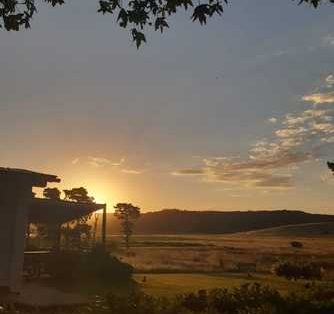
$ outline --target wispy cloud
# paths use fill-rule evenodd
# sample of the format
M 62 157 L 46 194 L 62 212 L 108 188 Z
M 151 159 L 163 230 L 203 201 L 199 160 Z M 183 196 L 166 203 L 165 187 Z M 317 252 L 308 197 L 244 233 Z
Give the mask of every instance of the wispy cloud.
M 71 162 L 71 164 L 75 165 L 79 163 L 80 159 L 77 157 L 78 158 L 74 158 Z
M 139 175 L 143 173 L 143 170 L 129 169 L 122 169 L 122 172 L 126 174 L 137 175 Z
M 328 172 L 324 173 L 324 174 L 320 176 L 322 182 L 328 184 L 333 185 L 334 183 L 334 177 L 332 173 L 329 173 Z
M 260 140 L 250 147 L 247 156 L 243 158 L 227 156 L 209 157 L 202 160 L 202 164 L 197 167 L 191 167 L 179 170 L 172 173 L 173 175 L 184 176 L 201 176 L 202 179 L 209 182 L 219 182 L 237 188 L 243 187 L 250 188 L 273 189 L 292 189 L 295 185 L 295 171 L 304 163 L 315 159 L 327 152 L 326 148 L 334 142 L 334 126 L 332 122 L 334 114 L 334 109 L 326 107 L 323 111 L 314 106 L 303 111 L 291 114 L 287 114 L 280 122 L 279 126 L 273 133 L 271 137 Z M 321 93 L 304 96 L 303 100 L 313 102 L 315 105 L 325 103 L 330 104 L 334 103 L 334 91 L 326 93 Z M 279 122 L 277 118 L 270 118 L 269 121 L 275 124 Z
M 332 75 L 328 75 L 326 78 L 326 83 L 328 88 L 332 88 L 334 85 L 334 75 L 330 74 Z
M 110 164 L 112 162 L 108 159 L 103 157 L 89 156 L 88 159 L 88 164 L 93 167 L 95 168 L 99 168 Z
M 278 122 L 278 119 L 274 117 L 272 117 L 268 119 L 268 123 L 269 122 L 274 124 Z
M 119 167 L 125 163 L 125 159 L 124 157 L 122 158 L 118 161 L 114 161 L 108 158 L 99 156 L 86 156 L 88 157 L 83 157 L 81 158 L 77 157 L 72 160 L 71 163 L 72 165 L 76 165 L 80 163 L 88 164 L 90 166 L 94 168 L 110 167 L 114 167 L 115 168 Z
M 117 162 L 113 162 L 112 161 L 111 166 L 115 167 L 119 167 L 120 166 L 125 162 L 125 158 L 124 157 L 122 158 Z
M 174 172 L 172 172 L 172 175 L 178 176 L 187 175 L 203 175 L 207 172 L 203 169 L 182 169 Z
M 334 34 L 329 34 L 323 37 L 323 44 L 326 46 L 334 47 Z
M 305 101 L 312 102 L 317 105 L 320 104 L 329 104 L 334 103 L 334 91 L 330 91 L 332 92 L 315 93 L 303 96 L 302 99 Z

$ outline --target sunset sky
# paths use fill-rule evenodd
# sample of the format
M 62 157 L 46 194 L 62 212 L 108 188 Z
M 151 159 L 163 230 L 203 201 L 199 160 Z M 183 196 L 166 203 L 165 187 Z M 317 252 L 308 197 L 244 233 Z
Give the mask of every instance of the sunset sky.
M 188 13 L 180 12 L 165 34 L 147 33 L 148 43 L 137 51 L 127 31 L 118 28 L 110 17 L 96 14 L 97 1 L 72 0 L 62 7 L 53 9 L 41 4 L 29 30 L 16 33 L 1 32 L 0 89 L 0 165 L 35 170 L 59 175 L 62 179 L 61 188 L 85 186 L 98 201 L 107 202 L 110 209 L 116 202 L 131 202 L 146 210 L 169 208 L 204 210 L 300 209 L 315 212 L 334 213 L 334 182 L 324 162 L 334 158 L 334 35 L 333 22 L 334 6 L 326 5 L 316 10 L 289 0 L 238 1 L 231 0 L 222 18 L 216 18 L 203 27 L 191 22 Z

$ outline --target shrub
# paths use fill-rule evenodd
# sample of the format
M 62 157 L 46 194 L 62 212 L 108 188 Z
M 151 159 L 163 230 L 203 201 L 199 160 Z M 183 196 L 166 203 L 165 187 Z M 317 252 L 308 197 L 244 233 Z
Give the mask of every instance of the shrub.
M 292 279 L 296 280 L 299 279 L 304 279 L 311 280 L 318 279 L 320 280 L 322 276 L 322 266 L 316 263 L 306 263 L 284 262 L 277 265 L 274 270 L 277 276 L 284 277 L 290 280 Z
M 197 312 L 203 312 L 207 309 L 208 305 L 208 298 L 207 291 L 205 290 L 199 290 L 197 294 L 193 293 L 185 294 L 182 299 L 182 306 L 191 311 L 196 313 Z
M 134 291 L 127 296 L 120 296 L 113 294 L 107 295 L 107 303 L 112 314 L 167 314 L 172 307 L 172 303 L 163 298 L 159 298 L 147 295 L 138 291 Z
M 303 243 L 298 241 L 294 241 L 290 242 L 291 247 L 298 249 L 304 248 L 303 247 Z
M 267 286 L 264 286 L 256 283 L 254 284 L 246 284 L 232 290 L 224 289 L 220 289 L 212 290 L 209 294 L 209 308 L 215 313 L 229 314 L 246 313 L 262 313 L 261 310 L 274 306 L 278 307 L 283 302 L 278 292 Z
M 56 251 L 52 253 L 46 263 L 46 269 L 49 274 L 56 279 L 64 280 L 65 279 L 96 279 L 102 281 L 102 282 L 110 280 L 128 280 L 132 277 L 133 267 L 117 259 L 117 258 L 102 250 L 97 248 L 90 252 L 66 251 Z
M 306 293 L 292 294 L 285 296 L 280 295 L 277 291 L 266 286 L 258 284 L 247 284 L 238 288 L 232 289 L 217 289 L 209 291 L 201 290 L 196 293 L 189 293 L 177 296 L 171 299 L 158 298 L 146 295 L 140 292 L 136 292 L 126 296 L 108 295 L 107 302 L 111 314 L 195 314 L 199 313 L 204 314 L 334 314 L 333 287 L 329 287 L 310 290 Z
M 104 281 L 122 279 L 130 279 L 132 275 L 133 271 L 133 267 L 130 265 L 121 261 L 117 258 L 102 250 L 97 248 L 88 253 L 83 255 L 79 266 L 80 275 L 86 276 L 92 278 L 96 278 Z
M 77 268 L 78 263 L 80 260 L 80 253 L 76 252 L 66 251 L 53 251 L 48 257 L 45 264 L 46 272 L 50 274 L 54 278 L 62 280 L 67 279 L 72 279 L 74 275 Z
M 334 313 L 334 300 L 333 295 L 334 291 L 333 287 L 314 287 L 316 288 L 306 290 L 303 292 L 289 294 L 289 295 L 285 297 L 284 307 L 285 313 L 298 314 L 330 314 Z

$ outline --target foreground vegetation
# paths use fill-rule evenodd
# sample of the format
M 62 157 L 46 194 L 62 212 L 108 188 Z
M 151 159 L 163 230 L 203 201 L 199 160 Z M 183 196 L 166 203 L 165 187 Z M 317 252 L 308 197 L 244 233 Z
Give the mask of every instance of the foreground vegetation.
M 110 255 L 98 250 L 83 252 L 76 251 L 58 257 L 53 255 L 49 273 L 67 284 L 56 285 L 64 292 L 78 292 L 92 300 L 88 306 L 64 309 L 61 313 L 67 313 L 154 314 L 205 314 L 273 314 L 288 313 L 299 314 L 333 314 L 334 290 L 333 276 L 334 256 L 334 238 L 328 235 L 320 237 L 261 237 L 250 234 L 236 235 L 167 235 L 135 236 L 132 241 L 130 250 L 126 249 L 122 237 L 111 237 L 107 242 Z M 238 266 L 243 263 L 254 265 L 254 270 L 242 269 Z M 132 271 L 135 281 L 131 280 Z
M 276 290 L 267 286 L 254 283 L 256 284 L 245 284 L 240 287 L 231 289 L 224 289 L 200 290 L 195 293 L 187 293 L 178 295 L 171 298 L 164 298 L 148 295 L 136 290 L 126 295 L 113 294 L 109 294 L 88 305 L 74 308 L 51 308 L 43 310 L 4 306 L 0 308 L 3 314 L 37 312 L 73 314 L 71 313 L 79 313 L 86 314 L 91 313 L 102 314 L 106 313 L 111 314 L 330 314 L 334 313 L 334 292 L 333 287 L 311 287 L 302 291 L 291 293 L 285 295 L 280 293 Z
M 280 314 L 329 314 L 334 312 L 334 291 L 330 288 L 316 288 L 310 289 L 302 293 L 292 293 L 284 296 L 274 289 L 258 284 L 246 284 L 238 288 L 230 289 L 200 290 L 196 293 L 189 293 L 177 296 L 171 299 L 167 299 L 149 296 L 144 294 L 134 294 L 124 297 L 119 297 L 111 295 L 107 297 L 110 313 L 121 314 L 168 314 L 181 313 L 234 314 Z
M 269 274 L 253 274 L 251 275 L 243 273 L 192 273 L 188 274 L 184 273 L 176 274 L 170 273 L 172 274 L 136 274 L 134 277 L 142 291 L 148 294 L 161 297 L 173 297 L 177 294 L 182 294 L 203 289 L 209 290 L 218 288 L 231 289 L 237 288 L 245 284 L 259 283 L 263 285 L 269 286 L 285 295 L 289 293 L 304 289 L 309 283 L 303 280 L 291 281 Z

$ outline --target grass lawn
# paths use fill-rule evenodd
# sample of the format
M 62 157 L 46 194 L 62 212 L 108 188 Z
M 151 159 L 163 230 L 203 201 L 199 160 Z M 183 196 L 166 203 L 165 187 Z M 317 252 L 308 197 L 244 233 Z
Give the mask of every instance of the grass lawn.
M 260 274 L 252 275 L 253 278 L 249 278 L 246 274 L 234 274 L 230 273 L 212 274 L 195 274 L 136 274 L 135 279 L 139 284 L 142 290 L 146 293 L 159 296 L 169 297 L 178 294 L 197 291 L 201 289 L 228 288 L 237 287 L 245 283 L 253 283 L 257 282 L 263 284 L 267 284 L 283 293 L 303 287 L 304 285 L 303 281 L 293 282 L 284 279 L 269 275 L 262 275 Z M 146 281 L 142 282 L 144 277 L 146 277 Z

